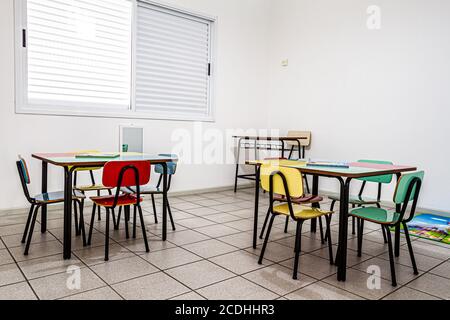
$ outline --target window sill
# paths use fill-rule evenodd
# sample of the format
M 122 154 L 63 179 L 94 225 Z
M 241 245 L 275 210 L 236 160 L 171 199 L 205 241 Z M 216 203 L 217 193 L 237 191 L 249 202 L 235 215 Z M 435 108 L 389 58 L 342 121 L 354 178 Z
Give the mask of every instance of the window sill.
M 65 110 L 60 110 L 32 109 L 16 109 L 15 113 L 25 115 L 48 116 L 82 117 L 95 118 L 106 118 L 104 119 L 112 118 L 129 119 L 150 120 L 171 121 L 194 122 L 215 122 L 214 116 L 203 116 L 205 117 L 182 115 L 176 115 L 154 114 L 140 112 L 126 111 L 100 111 L 100 110 L 92 112 L 80 111 L 80 112 Z

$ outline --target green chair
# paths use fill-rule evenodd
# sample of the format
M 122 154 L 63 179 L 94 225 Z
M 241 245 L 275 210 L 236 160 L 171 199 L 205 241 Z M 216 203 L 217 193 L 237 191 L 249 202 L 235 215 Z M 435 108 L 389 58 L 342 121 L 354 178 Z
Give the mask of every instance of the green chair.
M 391 269 L 392 285 L 397 286 L 395 270 L 393 248 L 390 227 L 403 227 L 415 276 L 418 272 L 415 260 L 407 225 L 414 217 L 421 187 L 424 176 L 424 172 L 422 171 L 403 175 L 398 181 L 393 200 L 399 210 L 388 210 L 377 207 L 369 207 L 353 209 L 349 215 L 357 219 L 358 231 L 358 256 L 361 257 L 364 223 L 365 220 L 369 221 L 373 223 L 380 224 L 387 234 L 389 250 L 390 265 Z M 408 206 L 412 200 L 412 207 L 407 215 Z
M 381 200 L 382 184 L 391 184 L 393 177 L 392 173 L 391 175 L 386 175 L 371 177 L 356 179 L 363 182 L 360 190 L 358 196 L 349 196 L 349 204 L 351 204 L 353 208 L 360 207 L 367 205 L 375 205 L 379 208 L 381 208 Z M 378 183 L 378 193 L 376 199 L 364 196 L 365 189 L 368 182 L 371 183 Z M 393 165 L 393 163 L 388 161 L 368 160 L 359 160 L 358 163 L 364 163 L 386 165 Z M 340 200 L 340 195 L 332 195 L 328 198 L 332 200 L 330 211 L 334 210 L 335 203 Z M 355 234 L 355 220 L 353 217 L 352 222 L 352 233 Z M 382 227 L 383 237 L 386 244 L 387 240 L 386 236 L 385 231 Z

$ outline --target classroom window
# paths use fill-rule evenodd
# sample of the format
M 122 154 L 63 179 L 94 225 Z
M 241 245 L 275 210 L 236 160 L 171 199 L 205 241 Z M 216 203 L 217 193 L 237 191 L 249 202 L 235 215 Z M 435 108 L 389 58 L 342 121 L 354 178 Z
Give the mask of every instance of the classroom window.
M 130 0 L 21 0 L 16 3 L 17 58 L 16 63 L 16 112 L 21 113 L 105 116 L 186 120 L 212 120 L 212 34 L 214 19 L 144 1 Z

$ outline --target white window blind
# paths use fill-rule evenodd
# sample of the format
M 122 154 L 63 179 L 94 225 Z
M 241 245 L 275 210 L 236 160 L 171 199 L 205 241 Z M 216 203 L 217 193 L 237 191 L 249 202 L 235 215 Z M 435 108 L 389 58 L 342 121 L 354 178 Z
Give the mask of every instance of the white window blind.
M 28 105 L 44 105 L 50 109 L 55 106 L 70 108 L 95 108 L 121 110 L 130 108 L 131 93 L 132 21 L 133 2 L 126 0 L 27 0 L 26 5 L 26 31 L 27 35 L 26 52 L 27 59 L 26 97 Z
M 146 3 L 138 2 L 137 21 L 136 66 L 136 96 L 135 101 L 136 111 L 177 117 L 206 118 L 211 115 L 210 100 L 211 46 L 211 21 L 187 14 L 159 7 Z

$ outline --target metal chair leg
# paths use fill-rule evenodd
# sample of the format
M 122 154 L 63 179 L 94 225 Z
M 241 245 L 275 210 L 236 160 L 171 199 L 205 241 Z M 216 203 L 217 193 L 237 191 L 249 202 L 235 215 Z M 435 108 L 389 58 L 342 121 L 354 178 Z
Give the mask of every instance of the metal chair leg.
M 94 221 L 96 212 L 96 204 L 94 203 L 93 205 L 91 218 L 90 222 L 89 233 L 87 244 L 87 245 L 91 245 L 92 235 L 94 225 Z
M 101 214 L 100 207 L 99 205 L 97 209 L 98 211 L 98 221 L 101 221 Z M 100 196 L 101 195 L 100 191 L 97 191 L 97 196 Z
M 143 216 L 142 209 L 140 205 L 136 206 L 138 207 L 140 219 L 141 226 L 143 234 L 144 241 L 146 250 L 146 252 L 148 252 L 150 251 L 149 248 L 147 236 L 146 231 L 145 224 Z
M 333 253 L 331 235 L 331 230 L 330 226 L 331 222 L 331 215 L 326 215 L 325 218 L 327 226 L 326 233 L 326 237 L 328 238 L 328 242 L 329 254 L 330 264 L 333 265 Z
M 270 216 L 270 206 L 269 208 L 266 215 L 263 225 L 260 235 L 259 239 L 263 239 L 264 234 L 266 226 Z
M 114 209 L 111 209 L 112 220 L 113 222 L 113 227 L 115 230 L 118 230 L 118 228 L 116 229 L 116 226 L 118 226 L 118 224 L 116 220 L 115 211 Z
M 25 243 L 26 242 L 26 238 L 28 234 L 29 226 L 30 228 L 30 223 L 32 219 L 35 205 L 33 203 L 30 208 L 26 224 L 25 228 L 21 242 L 21 243 Z
M 358 244 L 357 249 L 357 256 L 360 257 L 362 256 L 362 249 L 364 226 L 364 220 L 362 219 L 358 219 L 358 231 L 357 240 Z
M 27 256 L 29 252 L 29 249 L 31 242 L 34 230 L 34 228 L 37 216 L 40 206 L 36 206 L 35 210 L 34 211 L 31 223 L 29 233 L 28 231 L 28 236 L 24 253 L 25 256 Z
M 295 250 L 294 270 L 293 273 L 293 279 L 296 280 L 298 279 L 298 270 L 299 258 L 301 250 L 301 238 L 302 234 L 301 234 L 303 222 L 304 221 L 300 220 L 298 221 L 297 222 L 296 231 Z
M 334 207 L 336 202 L 337 201 L 333 200 L 330 206 L 330 211 L 333 211 L 334 209 Z M 329 233 L 325 232 L 325 241 L 328 241 L 328 234 Z M 330 217 L 330 222 L 331 220 L 331 215 Z M 331 235 L 331 232 L 330 233 Z
M 258 264 L 262 264 L 265 252 L 270 235 L 271 230 L 273 225 L 274 220 L 276 215 L 272 214 L 272 216 L 269 223 L 268 230 L 267 230 L 265 238 L 258 262 Z
M 125 221 L 125 225 L 126 239 L 129 239 L 129 230 L 128 223 L 130 219 L 130 206 L 125 206 L 124 209 Z
M 287 216 L 286 219 L 284 231 L 284 233 L 288 233 L 289 219 L 291 217 Z
M 407 224 L 404 222 L 402 222 L 405 235 L 407 242 L 409 252 L 411 260 L 413 266 L 414 274 L 417 275 L 419 274 L 415 259 L 409 232 Z
M 155 201 L 154 194 L 151 194 L 152 203 L 153 209 L 154 214 L 155 224 L 158 224 L 158 220 L 156 206 Z
M 356 233 L 355 227 L 356 225 L 355 217 L 352 217 L 352 234 L 355 235 Z
M 133 209 L 133 239 L 136 239 L 136 233 L 137 225 L 136 227 L 137 219 L 137 206 L 135 205 Z
M 109 238 L 110 220 L 110 209 L 106 208 L 106 220 L 105 239 L 105 261 L 109 261 Z
M 168 200 L 167 203 L 167 207 L 169 216 L 171 223 L 173 232 L 174 231 L 176 231 L 176 229 L 174 221 L 172 214 L 171 208 Z
M 384 241 L 385 245 L 386 244 L 388 243 L 385 229 L 384 228 L 383 226 L 382 228 L 381 228 Z
M 385 226 L 387 233 L 388 242 L 389 252 L 390 266 L 391 270 L 391 274 L 392 286 L 396 287 L 397 285 L 395 269 L 394 255 L 393 250 L 392 239 L 390 231 L 388 230 L 389 226 Z
M 86 239 L 86 235 L 84 219 L 84 200 L 82 200 L 79 202 L 80 210 L 80 222 L 79 227 L 81 235 L 82 235 L 83 247 L 86 247 L 87 244 Z
M 120 225 L 120 221 L 122 213 L 122 207 L 119 207 L 119 210 L 118 215 L 116 221 L 115 230 L 119 230 Z
M 319 226 L 320 230 L 321 244 L 323 245 L 325 242 L 324 234 L 323 229 L 322 217 L 319 217 Z
M 75 234 L 76 236 L 80 236 L 81 234 L 81 230 L 79 228 L 78 211 L 78 201 L 74 200 L 73 203 L 74 222 L 75 226 Z

